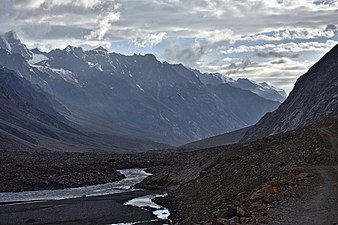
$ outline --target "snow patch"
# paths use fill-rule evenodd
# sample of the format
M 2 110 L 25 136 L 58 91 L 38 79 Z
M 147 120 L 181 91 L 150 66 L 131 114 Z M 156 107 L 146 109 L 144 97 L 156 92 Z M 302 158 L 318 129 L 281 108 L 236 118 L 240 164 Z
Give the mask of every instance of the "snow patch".
M 135 85 L 139 88 L 139 90 L 144 92 L 144 89 L 138 84 Z
M 31 64 L 35 64 L 45 60 L 48 60 L 49 58 L 42 54 L 33 54 L 33 58 L 28 61 L 30 65 Z
M 73 51 L 73 48 L 71 46 L 67 46 L 65 49 L 66 52 L 69 53 Z
M 178 94 L 181 98 L 182 100 L 186 100 L 185 99 L 179 92 Z
M 77 79 L 75 78 L 73 73 L 71 71 L 63 69 L 64 68 L 59 69 L 53 68 L 48 68 L 48 69 L 57 74 L 66 81 L 76 83 L 78 84 L 79 83 Z
M 6 39 L 6 38 L 1 35 L 0 36 L 0 37 L 2 40 L 6 48 L 5 50 L 9 50 L 7 51 L 11 52 L 11 46 Z
M 90 68 L 95 68 L 102 72 L 103 72 L 102 66 L 100 64 L 96 63 L 95 64 L 91 62 L 87 62 L 87 63 Z

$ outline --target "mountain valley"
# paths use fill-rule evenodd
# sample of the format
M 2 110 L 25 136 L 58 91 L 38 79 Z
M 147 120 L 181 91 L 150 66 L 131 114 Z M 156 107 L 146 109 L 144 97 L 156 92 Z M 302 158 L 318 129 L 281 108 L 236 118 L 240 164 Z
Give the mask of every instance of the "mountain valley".
M 152 54 L 123 55 L 109 52 L 102 47 L 89 50 L 71 46 L 46 52 L 27 48 L 13 31 L 0 36 L 0 166 L 0 193 L 62 189 L 83 188 L 94 185 L 118 182 L 129 178 L 123 175 L 121 169 L 142 169 L 147 176 L 144 180 L 121 194 L 84 196 L 71 199 L 48 200 L 35 199 L 30 202 L 0 202 L 0 224 L 12 223 L 43 224 L 47 217 L 50 224 L 107 224 L 113 221 L 143 224 L 203 224 L 207 225 L 262 224 L 331 224 L 337 223 L 338 139 L 338 44 L 304 74 L 297 81 L 289 96 L 282 90 L 269 85 L 242 78 L 236 80 L 218 73 L 203 73 L 180 64 L 161 62 Z M 154 196 L 149 203 L 159 210 L 169 209 L 164 219 L 154 214 L 146 204 L 138 210 L 126 204 L 133 198 Z M 41 213 L 45 208 L 50 212 L 59 212 L 56 217 Z M 79 219 L 89 208 L 94 211 Z M 120 214 L 114 214 L 116 209 Z

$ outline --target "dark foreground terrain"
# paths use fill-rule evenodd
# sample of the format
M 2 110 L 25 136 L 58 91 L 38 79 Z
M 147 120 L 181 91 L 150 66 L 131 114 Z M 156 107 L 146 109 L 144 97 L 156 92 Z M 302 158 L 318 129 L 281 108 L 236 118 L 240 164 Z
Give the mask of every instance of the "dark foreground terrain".
M 171 219 L 179 224 L 305 224 L 335 224 L 338 220 L 338 181 L 337 161 L 338 145 L 338 117 L 331 117 L 313 125 L 283 134 L 271 136 L 251 143 L 238 144 L 193 151 L 178 151 L 154 152 L 139 154 L 108 154 L 33 152 L 1 151 L 0 163 L 1 167 L 0 182 L 1 191 L 14 191 L 62 188 L 109 182 L 124 178 L 115 170 L 125 168 L 145 167 L 155 175 L 148 178 L 137 187 L 166 190 L 170 193 L 166 198 L 157 199 L 160 205 L 168 207 L 172 215 Z M 0 216 L 5 219 L 14 211 L 20 221 L 44 221 L 50 219 L 45 212 L 58 212 L 60 217 L 79 222 L 80 212 L 89 212 L 84 221 L 88 224 L 104 223 L 104 218 L 112 219 L 106 215 L 97 214 L 102 220 L 96 217 L 92 220 L 96 210 L 106 212 L 114 212 L 109 216 L 116 215 L 121 206 L 114 203 L 117 199 L 126 197 L 123 201 L 133 197 L 126 194 L 119 196 L 111 196 L 36 203 L 25 205 L 1 206 Z M 127 215 L 138 220 L 138 209 L 129 209 L 122 212 L 122 217 Z M 149 219 L 144 215 L 143 220 Z
M 128 168 L 147 168 L 148 171 L 154 173 L 166 168 L 188 156 L 189 153 L 178 154 L 174 152 L 170 153 L 118 154 L 63 153 L 56 152 L 36 151 L 3 151 L 0 152 L 0 164 L 1 168 L 0 179 L 0 188 L 1 192 L 60 189 L 105 183 L 116 181 L 125 177 L 116 170 Z M 122 205 L 124 203 L 133 198 L 151 194 L 156 194 L 160 191 L 141 190 L 123 193 L 92 197 L 85 197 L 69 199 L 25 202 L 0 203 L 0 225 L 21 224 L 106 224 L 145 221 L 156 221 L 137 224 L 160 224 L 152 212 L 136 207 Z
M 157 153 L 131 154 L 108 154 L 74 153 L 48 152 L 46 151 L 8 151 L 2 150 L 0 153 L 0 192 L 19 191 L 49 189 L 56 189 L 83 186 L 111 182 L 119 180 L 125 177 L 116 170 L 130 168 L 148 168 L 148 172 L 154 172 L 171 165 L 180 160 L 184 160 L 190 153 L 178 154 L 174 152 L 161 154 Z
M 338 156 L 338 117 L 331 117 L 311 126 L 286 133 L 265 138 L 251 143 L 226 146 L 196 151 L 193 157 L 183 163 L 178 163 L 169 170 L 162 171 L 147 179 L 142 183 L 142 187 L 155 188 L 166 188 L 169 192 L 169 197 L 160 200 L 161 204 L 170 208 L 173 220 L 182 224 L 304 224 L 336 224 L 338 220 L 338 203 L 337 199 L 338 193 Z

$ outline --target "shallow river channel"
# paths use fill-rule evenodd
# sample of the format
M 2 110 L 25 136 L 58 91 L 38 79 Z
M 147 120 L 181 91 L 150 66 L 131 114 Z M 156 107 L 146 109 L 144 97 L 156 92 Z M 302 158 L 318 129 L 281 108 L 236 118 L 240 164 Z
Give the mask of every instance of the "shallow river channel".
M 53 200 L 60 200 L 78 198 L 97 196 L 104 196 L 114 194 L 138 191 L 132 188 L 135 184 L 139 183 L 152 174 L 145 172 L 145 169 L 124 169 L 118 171 L 127 177 L 122 180 L 115 182 L 97 185 L 88 186 L 55 190 L 28 191 L 22 192 L 6 192 L 0 193 L 0 203 L 8 206 L 11 205 L 26 204 L 30 202 L 41 202 Z M 129 200 L 124 203 L 125 206 L 138 207 L 142 209 L 150 211 L 155 215 L 157 219 L 146 221 L 119 223 L 117 224 L 123 225 L 153 223 L 159 224 L 160 220 L 164 222 L 161 224 L 169 224 L 168 216 L 170 215 L 169 210 L 153 202 L 153 199 L 157 197 L 163 197 L 167 194 L 163 193 L 164 194 L 159 194 L 140 196 Z

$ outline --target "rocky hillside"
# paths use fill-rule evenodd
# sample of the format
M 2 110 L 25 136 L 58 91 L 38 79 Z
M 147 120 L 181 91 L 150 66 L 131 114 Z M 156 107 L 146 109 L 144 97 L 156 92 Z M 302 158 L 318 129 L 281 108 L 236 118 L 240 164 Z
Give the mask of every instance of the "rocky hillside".
M 264 116 L 266 112 L 270 112 L 279 106 L 279 102 L 268 100 L 257 95 L 252 93 L 251 91 L 245 90 L 238 88 L 236 88 L 228 84 L 221 84 L 217 85 L 207 85 L 208 88 L 212 90 L 215 95 L 223 101 L 225 105 L 231 106 L 232 112 L 240 118 L 244 122 L 249 125 L 255 124 L 255 121 L 257 121 Z
M 317 121 L 327 116 L 338 114 L 338 44 L 332 50 L 325 55 L 322 59 L 309 69 L 309 71 L 298 79 L 294 88 L 287 99 L 282 103 L 278 109 L 271 113 L 266 114 L 258 123 L 249 130 L 241 141 L 245 142 L 261 138 L 267 136 L 284 132 L 308 125 Z
M 172 213 L 172 219 L 180 224 L 272 224 L 271 218 L 276 210 L 267 207 L 277 207 L 278 203 L 271 200 L 282 201 L 291 203 L 292 199 L 289 195 L 296 196 L 294 191 L 300 189 L 291 190 L 301 184 L 295 180 L 304 179 L 308 176 L 295 168 L 315 165 L 319 166 L 336 163 L 338 150 L 333 156 L 331 138 L 338 140 L 338 134 L 336 129 L 338 125 L 338 117 L 331 117 L 312 126 L 265 138 L 246 144 L 238 144 L 195 151 L 194 156 L 163 171 L 148 179 L 143 185 L 149 188 L 167 188 L 169 192 L 169 198 L 158 200 L 170 208 Z M 277 182 L 276 178 L 284 174 L 292 174 L 293 180 L 284 180 L 288 177 L 283 175 L 283 181 Z M 330 209 L 338 209 L 337 205 Z M 272 188 L 276 185 L 276 190 Z
M 10 133 L 14 135 L 16 134 L 26 141 L 37 144 L 38 143 L 28 136 L 23 135 L 13 127 L 9 125 L 14 125 L 51 138 L 58 139 L 59 137 L 50 129 L 47 127 L 52 127 L 67 132 L 76 134 L 80 134 L 80 132 L 76 130 L 66 123 L 70 123 L 64 117 L 54 110 L 52 102 L 39 88 L 32 85 L 27 81 L 18 77 L 13 71 L 10 71 L 2 67 L 0 69 L 0 100 L 2 106 L 0 110 L 1 118 L 1 125 L 2 130 L 6 130 Z
M 197 141 L 186 144 L 179 147 L 181 149 L 202 149 L 232 144 L 238 143 L 243 137 L 247 131 L 251 127 L 247 127 L 239 130 L 215 136 Z

